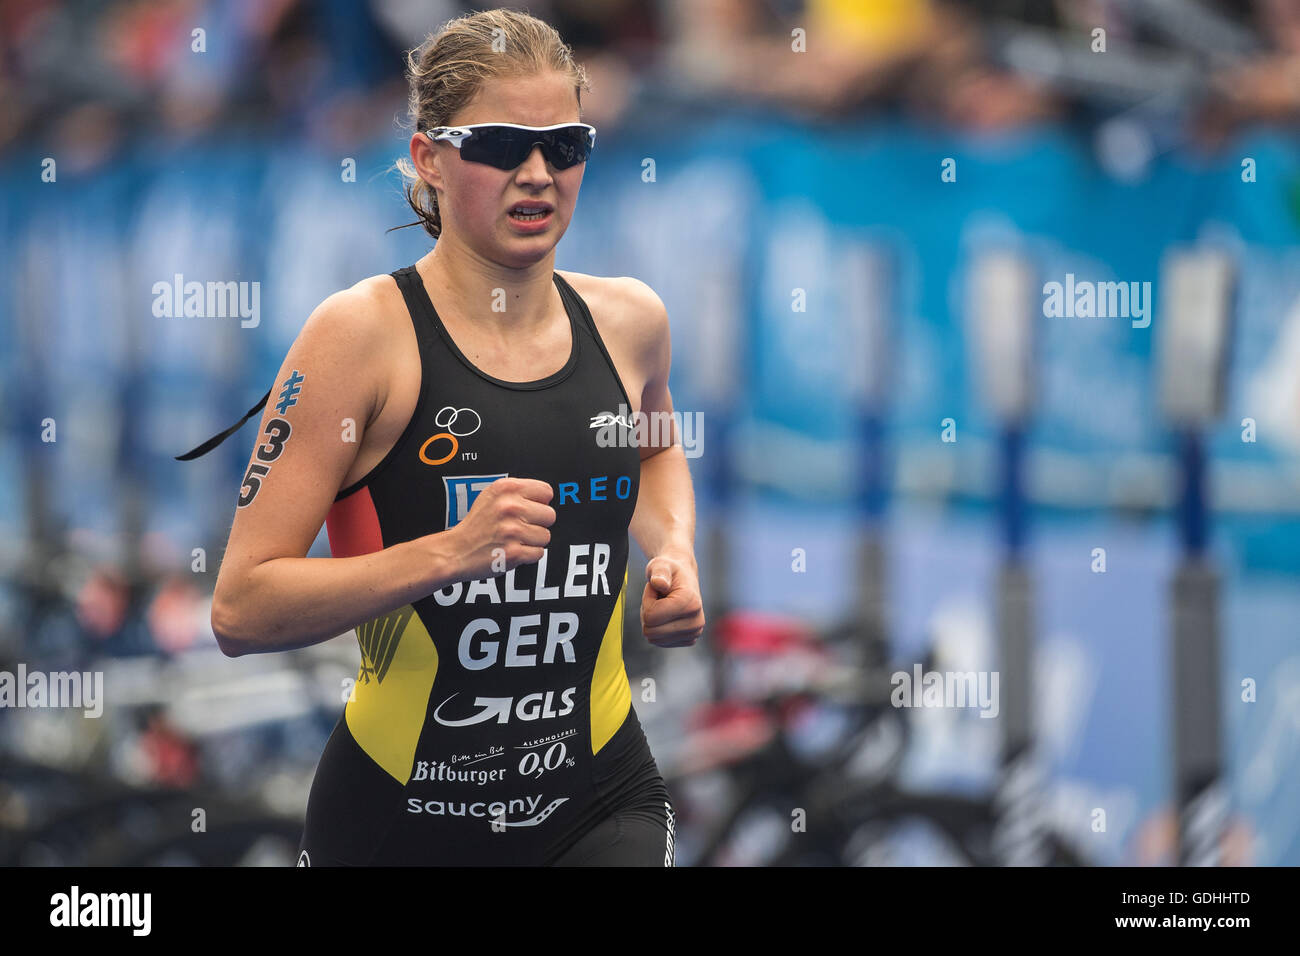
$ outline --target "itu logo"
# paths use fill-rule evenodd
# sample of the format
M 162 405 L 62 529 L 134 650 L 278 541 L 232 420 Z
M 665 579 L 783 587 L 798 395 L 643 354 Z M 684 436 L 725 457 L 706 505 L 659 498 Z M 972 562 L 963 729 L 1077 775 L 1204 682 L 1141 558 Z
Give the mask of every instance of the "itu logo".
M 435 417 L 435 425 L 446 430 L 427 438 L 419 450 L 419 459 L 427 465 L 436 466 L 444 464 L 456 456 L 459 451 L 459 439 L 470 436 L 478 431 L 482 423 L 479 414 L 471 408 L 456 408 L 452 406 L 444 406 Z

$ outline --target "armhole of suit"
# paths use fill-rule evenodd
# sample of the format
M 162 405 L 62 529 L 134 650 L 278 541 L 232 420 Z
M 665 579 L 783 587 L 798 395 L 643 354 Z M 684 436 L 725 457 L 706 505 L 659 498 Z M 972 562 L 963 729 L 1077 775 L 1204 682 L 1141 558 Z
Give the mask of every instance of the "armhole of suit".
M 562 277 L 557 270 L 554 274 L 562 294 L 569 297 L 576 305 L 586 327 L 596 344 L 615 380 L 626 404 L 630 414 L 634 407 L 627 393 L 625 384 L 603 341 L 592 315 L 585 302 L 569 282 Z
M 420 361 L 420 383 L 416 403 L 406 425 L 388 452 L 361 478 L 338 492 L 334 500 L 338 502 L 370 484 L 399 454 L 410 439 L 425 404 L 428 367 L 427 359 L 428 341 L 427 329 L 433 326 L 431 317 L 423 315 L 423 304 L 408 284 L 422 279 L 412 265 L 391 274 L 398 286 L 416 337 Z

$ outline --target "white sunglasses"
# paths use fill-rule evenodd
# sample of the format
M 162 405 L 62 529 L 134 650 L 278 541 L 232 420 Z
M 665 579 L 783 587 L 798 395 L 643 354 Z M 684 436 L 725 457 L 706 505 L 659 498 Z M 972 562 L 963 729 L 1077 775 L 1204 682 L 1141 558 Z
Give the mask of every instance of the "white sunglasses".
M 540 145 L 547 161 L 557 169 L 566 169 L 586 161 L 594 147 L 596 131 L 592 125 L 577 123 L 559 124 L 542 128 L 503 123 L 482 123 L 453 127 L 438 127 L 424 132 L 431 140 L 448 142 L 459 150 L 462 160 L 486 164 L 504 170 L 513 170 L 525 161 L 535 145 Z

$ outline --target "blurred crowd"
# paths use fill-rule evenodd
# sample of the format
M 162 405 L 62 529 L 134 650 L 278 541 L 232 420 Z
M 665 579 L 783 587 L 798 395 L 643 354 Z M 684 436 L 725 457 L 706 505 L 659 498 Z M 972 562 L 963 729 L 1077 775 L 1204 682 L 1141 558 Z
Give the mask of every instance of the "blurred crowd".
M 1288 0 L 719 0 L 505 0 L 499 5 L 524 7 L 558 27 L 593 77 L 586 116 L 599 126 L 618 125 L 641 97 L 671 95 L 773 106 L 831 118 L 893 108 L 949 126 L 978 130 L 1010 129 L 1078 109 L 1162 108 L 1175 111 L 1199 140 L 1212 143 L 1242 123 L 1294 121 L 1300 114 L 1300 4 Z M 173 139 L 254 129 L 331 144 L 363 141 L 389 133 L 405 109 L 401 55 L 447 19 L 485 5 L 440 0 L 0 0 L 0 152 L 23 143 L 51 143 L 90 166 L 131 136 L 150 135 Z

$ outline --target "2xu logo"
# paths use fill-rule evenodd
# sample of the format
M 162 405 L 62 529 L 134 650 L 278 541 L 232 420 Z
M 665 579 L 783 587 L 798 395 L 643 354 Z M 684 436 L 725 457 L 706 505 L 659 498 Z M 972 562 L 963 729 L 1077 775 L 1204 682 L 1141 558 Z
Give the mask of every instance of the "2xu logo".
M 556 691 L 541 692 L 527 695 L 518 699 L 516 704 L 514 697 L 475 697 L 475 706 L 481 709 L 477 713 L 463 719 L 445 719 L 440 715 L 443 708 L 458 695 L 453 693 L 434 710 L 435 721 L 445 726 L 468 726 L 494 720 L 500 724 L 508 724 L 512 713 L 519 721 L 530 721 L 565 716 L 573 711 L 576 687 L 570 687 L 559 693 L 561 709 L 554 709 Z

